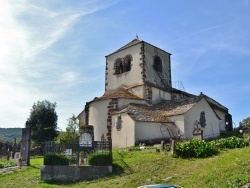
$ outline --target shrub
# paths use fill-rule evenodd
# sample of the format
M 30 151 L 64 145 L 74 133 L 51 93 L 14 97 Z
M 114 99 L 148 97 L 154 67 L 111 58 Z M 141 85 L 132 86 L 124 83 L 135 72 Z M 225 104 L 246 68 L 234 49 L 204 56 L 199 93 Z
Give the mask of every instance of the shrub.
M 216 141 L 212 141 L 208 142 L 202 140 L 198 140 L 194 139 L 187 142 L 179 143 L 176 144 L 176 155 L 180 157 L 187 158 L 192 158 L 192 157 L 196 158 L 200 158 L 209 157 L 218 153 L 218 148 L 217 150 L 216 144 L 219 144 L 222 148 L 226 148 L 230 149 L 235 148 L 240 148 L 245 147 L 249 145 L 249 143 L 244 141 L 242 138 L 239 138 L 234 136 L 232 137 L 226 138 L 222 138 Z
M 235 130 L 233 131 L 229 131 L 220 133 L 220 138 L 227 138 L 235 136 L 238 137 L 242 137 L 242 134 L 238 131 L 240 130 Z
M 77 158 L 78 160 L 77 156 L 70 156 L 69 159 L 69 164 L 78 164 L 78 161 Z
M 97 152 L 90 154 L 88 157 L 88 163 L 91 165 L 95 165 L 99 166 L 106 165 L 111 165 L 112 163 L 112 153 L 108 152 Z
M 177 143 L 176 146 L 176 155 L 180 157 L 187 158 L 203 158 L 212 156 L 217 154 L 218 153 L 218 149 L 216 147 L 215 142 L 207 142 L 203 140 L 191 139 L 193 140 L 187 141 L 189 142 Z
M 234 136 L 232 137 L 219 139 L 217 142 L 224 148 L 232 149 L 233 148 L 240 148 L 245 147 L 249 145 L 249 143 L 244 141 L 242 138 L 239 138 Z
M 44 157 L 44 165 L 69 165 L 69 159 L 67 158 L 68 157 L 62 154 L 54 154 L 50 153 L 52 154 L 46 154 Z

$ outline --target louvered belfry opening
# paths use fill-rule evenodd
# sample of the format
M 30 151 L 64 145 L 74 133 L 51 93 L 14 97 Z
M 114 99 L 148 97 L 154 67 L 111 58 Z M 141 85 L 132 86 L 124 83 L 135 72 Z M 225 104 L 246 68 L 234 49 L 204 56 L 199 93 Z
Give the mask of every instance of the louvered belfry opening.
M 154 62 L 153 66 L 154 70 L 158 72 L 162 72 L 162 68 L 163 70 L 162 65 L 162 61 L 160 57 L 159 56 L 155 56 L 154 58 Z

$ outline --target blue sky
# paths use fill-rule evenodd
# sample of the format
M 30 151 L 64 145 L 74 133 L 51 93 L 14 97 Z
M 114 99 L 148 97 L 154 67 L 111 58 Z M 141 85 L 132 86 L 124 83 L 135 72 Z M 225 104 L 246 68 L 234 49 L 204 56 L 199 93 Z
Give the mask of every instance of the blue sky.
M 63 130 L 67 125 L 67 120 L 73 114 L 78 115 L 83 109 L 86 102 L 104 93 L 105 63 L 105 56 L 134 39 L 137 33 L 139 38 L 172 54 L 171 58 L 172 74 L 172 80 L 182 82 L 187 92 L 197 95 L 202 92 L 216 100 L 228 108 L 233 117 L 233 121 L 237 125 L 244 119 L 250 116 L 250 88 L 249 81 L 250 59 L 250 0 L 218 0 L 214 1 L 208 0 L 137 0 L 76 0 L 72 1 L 52 0 L 35 1 L 31 0 L 0 0 L 0 127 L 24 127 L 25 122 L 29 116 L 32 105 L 39 100 L 47 100 L 58 103 L 56 109 L 59 118 L 58 125 Z

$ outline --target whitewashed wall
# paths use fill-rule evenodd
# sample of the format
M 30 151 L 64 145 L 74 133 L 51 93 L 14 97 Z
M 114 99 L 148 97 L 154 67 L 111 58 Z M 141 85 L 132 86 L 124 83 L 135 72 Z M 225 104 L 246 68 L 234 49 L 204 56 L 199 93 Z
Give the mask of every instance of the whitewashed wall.
M 152 100 L 153 104 L 155 102 L 157 102 L 161 100 L 170 100 L 171 98 L 171 93 L 164 91 L 154 87 L 152 87 Z
M 104 100 L 102 101 L 96 101 L 91 103 L 89 109 L 89 125 L 93 125 L 94 127 L 94 140 L 96 141 L 100 141 L 101 139 L 102 134 L 104 133 L 105 138 L 106 137 L 107 131 L 107 115 L 108 109 L 107 107 L 110 101 L 111 100 Z
M 117 52 L 106 57 L 107 58 L 106 60 L 108 64 L 107 69 L 108 67 L 108 72 L 107 79 L 108 85 L 106 88 L 107 90 L 114 89 L 124 84 L 127 85 L 141 84 L 143 83 L 142 79 L 140 63 L 141 63 L 140 57 L 141 59 L 140 51 L 141 45 L 140 43 L 125 49 Z M 123 58 L 127 55 L 131 55 L 133 59 L 131 62 L 131 70 L 122 74 L 114 75 L 114 64 L 117 58 Z
M 161 130 L 161 123 L 148 122 L 144 122 L 136 121 L 135 124 L 135 141 L 137 141 L 137 142 L 142 140 L 158 139 L 162 138 L 162 139 L 167 138 L 171 137 L 170 136 L 166 130 L 163 126 Z M 177 131 L 176 128 L 173 123 L 168 123 L 167 125 L 172 128 L 170 129 L 175 132 Z M 162 133 L 163 130 L 163 135 Z
M 142 98 L 145 98 L 145 92 L 143 91 L 145 91 L 144 87 L 146 86 L 142 85 L 139 85 L 135 87 L 133 87 L 130 89 L 128 90 L 134 93 L 138 96 Z
M 220 118 L 221 119 L 219 124 L 220 126 L 220 130 L 221 132 L 226 131 L 226 127 L 225 116 L 226 116 L 225 112 L 223 112 L 219 110 L 215 109 L 215 111 Z
M 135 140 L 135 125 L 134 121 L 126 114 L 125 113 L 121 114 L 122 123 L 121 124 L 121 130 L 117 130 L 117 127 L 116 129 L 118 115 L 113 115 L 112 118 L 112 147 L 115 148 L 123 148 L 127 147 L 134 146 Z
M 178 130 L 179 128 L 179 132 L 182 137 L 185 137 L 185 132 L 184 119 L 184 115 L 175 115 L 177 116 L 172 116 L 168 118 L 172 121 L 173 121 L 177 128 Z
M 203 97 L 200 101 L 187 112 L 186 112 L 184 121 L 185 131 L 185 138 L 193 138 L 193 134 L 194 124 L 196 120 L 199 121 L 200 119 L 200 114 L 203 110 L 205 112 L 206 124 L 205 128 L 203 130 L 203 138 L 206 139 L 211 138 L 215 138 L 219 136 L 220 134 L 219 124 L 219 120 L 215 113 L 204 98 Z
M 103 133 L 106 138 L 107 130 L 107 120 L 108 108 L 109 102 L 112 100 L 104 100 L 100 101 L 95 101 L 90 104 L 89 111 L 89 125 L 93 125 L 94 127 L 94 140 L 97 141 L 101 140 L 101 137 Z M 146 101 L 142 100 L 138 100 L 121 98 L 119 99 L 118 100 L 118 109 L 121 109 L 128 105 L 129 103 L 146 104 Z
M 137 100 L 133 99 L 119 98 L 118 101 L 118 109 L 121 109 L 125 107 L 129 104 L 131 103 L 142 104 L 146 104 L 146 101 L 144 100 Z
M 165 74 L 164 75 L 165 80 L 167 81 L 170 86 L 171 84 L 171 76 L 170 58 L 170 54 L 158 48 L 153 46 L 146 43 L 145 44 L 145 51 L 146 69 L 146 81 L 147 81 L 153 84 L 156 84 L 157 86 L 164 87 L 160 78 L 155 70 L 153 69 L 154 57 L 156 55 L 160 57 L 162 61 L 162 66 Z
M 85 119 L 86 115 L 84 111 L 82 111 L 77 117 L 79 120 L 81 124 L 85 124 Z

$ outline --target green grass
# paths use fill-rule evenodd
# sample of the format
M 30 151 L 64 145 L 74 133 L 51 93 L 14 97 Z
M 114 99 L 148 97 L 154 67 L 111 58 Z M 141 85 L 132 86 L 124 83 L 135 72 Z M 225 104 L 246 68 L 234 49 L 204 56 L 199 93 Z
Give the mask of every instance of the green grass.
M 202 159 L 187 159 L 175 158 L 158 153 L 142 153 L 137 151 L 133 152 L 120 152 L 116 151 L 113 153 L 114 161 L 114 173 L 109 176 L 100 179 L 71 183 L 47 182 L 40 180 L 40 166 L 43 162 L 43 158 L 35 158 L 31 159 L 31 166 L 5 174 L 0 174 L 0 187 L 33 187 L 31 188 L 40 187 L 44 188 L 57 187 L 72 187 L 76 188 L 85 187 L 104 188 L 113 187 L 118 188 L 123 187 L 130 188 L 137 187 L 141 185 L 159 183 L 168 183 L 177 184 L 185 188 L 211 187 L 228 188 L 235 188 L 250 182 L 250 147 L 226 150 L 221 151 L 219 155 L 210 158 Z
M 14 160 L 10 158 L 9 159 L 8 161 L 6 157 L 2 157 L 1 159 L 0 157 L 0 168 L 7 167 L 16 166 L 16 164 Z

